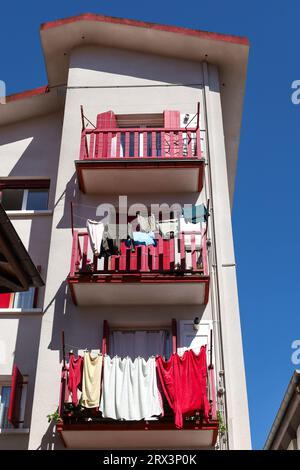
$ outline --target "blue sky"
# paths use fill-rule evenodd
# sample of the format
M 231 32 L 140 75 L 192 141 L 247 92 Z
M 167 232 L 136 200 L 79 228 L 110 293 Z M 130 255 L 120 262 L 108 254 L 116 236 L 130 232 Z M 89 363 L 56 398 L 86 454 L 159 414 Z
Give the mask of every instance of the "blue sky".
M 131 1 L 123 2 L 114 0 L 103 2 L 84 0 L 40 2 L 29 1 L 25 2 L 7 2 L 1 5 L 1 52 L 0 79 L 6 81 L 8 94 L 43 85 L 47 83 L 39 36 L 39 23 L 86 12 L 97 13 L 246 36 L 251 40 L 251 46 L 235 196 L 233 219 L 241 311 L 253 447 L 261 449 L 294 368 L 291 362 L 291 342 L 300 338 L 299 317 L 299 272 L 300 260 L 299 239 L 300 167 L 299 150 L 300 106 L 293 105 L 290 98 L 292 81 L 300 78 L 299 57 L 300 30 L 299 26 L 300 4 L 295 1 L 285 2 L 265 2 L 253 0 L 249 2 L 216 0 L 212 2 L 195 0 L 184 3 L 174 0 Z

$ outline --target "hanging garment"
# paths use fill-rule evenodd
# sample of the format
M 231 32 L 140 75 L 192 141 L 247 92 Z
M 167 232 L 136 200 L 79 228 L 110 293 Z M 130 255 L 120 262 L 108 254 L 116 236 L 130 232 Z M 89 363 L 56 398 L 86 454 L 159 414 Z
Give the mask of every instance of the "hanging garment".
M 190 205 L 184 205 L 182 212 L 182 214 L 186 222 L 198 223 L 201 222 L 207 222 L 208 218 L 208 213 L 207 209 L 204 204 L 197 205 L 193 205 L 189 204 Z
M 107 258 L 114 255 L 119 255 L 120 253 L 120 242 L 118 230 L 118 226 L 115 224 L 105 224 L 104 231 L 103 231 L 101 247 L 100 253 L 99 257 L 102 258 L 103 257 Z
M 156 244 L 155 236 L 153 232 L 146 233 L 142 232 L 138 231 L 140 232 L 133 232 L 133 237 L 134 245 L 144 245 L 148 246 L 153 245 L 151 246 L 156 246 L 157 242 Z
M 102 364 L 102 355 L 93 356 L 90 352 L 85 351 L 84 354 L 83 381 L 82 379 L 82 406 L 88 408 L 92 408 L 99 407 L 100 399 L 101 386 Z
M 140 231 L 143 232 L 149 233 L 150 232 L 155 232 L 156 228 L 156 223 L 154 214 L 152 214 L 148 217 L 143 216 L 139 214 L 138 213 L 137 220 L 140 227 Z
M 112 331 L 110 337 L 110 353 L 112 357 L 116 355 L 122 358 L 129 357 L 133 360 L 137 357 L 142 357 L 146 360 L 152 356 L 161 355 L 165 357 L 169 357 L 169 335 L 167 331 L 163 330 L 155 331 L 138 330 L 134 331 Z
M 86 224 L 90 240 L 91 247 L 95 255 L 96 256 L 100 256 L 99 255 L 101 251 L 101 247 L 104 229 L 104 225 L 103 223 L 88 219 Z
M 76 359 L 73 353 L 70 353 L 69 366 L 69 371 L 68 388 L 70 392 L 72 395 L 72 402 L 76 407 L 78 403 L 78 401 L 77 390 L 82 388 L 82 378 L 83 362 L 83 357 L 79 355 Z
M 103 417 L 119 420 L 138 421 L 144 419 L 149 419 L 154 416 L 160 416 L 162 412 L 161 404 L 159 398 L 156 375 L 155 358 L 153 357 L 146 361 L 142 358 L 138 357 L 133 361 L 129 358 L 122 359 L 116 356 L 112 358 L 104 356 L 103 387 L 100 406 Z
M 207 375 L 206 352 L 206 346 L 202 346 L 198 355 L 192 349 L 188 350 L 180 357 L 177 353 L 172 355 L 169 361 L 165 361 L 162 357 L 157 357 L 156 362 L 159 376 L 164 393 L 170 406 L 173 410 L 175 415 L 175 426 L 180 429 L 183 427 L 183 415 L 187 413 L 198 411 L 202 411 L 205 419 L 208 419 L 209 408 L 209 404 L 207 396 Z
M 170 219 L 168 220 L 164 220 L 160 222 L 159 223 L 159 229 L 161 234 L 164 239 L 170 239 L 172 234 L 174 238 L 178 236 L 178 219 Z

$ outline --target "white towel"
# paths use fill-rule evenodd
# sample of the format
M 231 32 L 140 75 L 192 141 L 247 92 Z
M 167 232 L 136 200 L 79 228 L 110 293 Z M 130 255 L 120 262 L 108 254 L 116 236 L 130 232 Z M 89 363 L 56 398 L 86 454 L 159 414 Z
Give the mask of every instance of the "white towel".
M 96 256 L 100 254 L 103 235 L 104 229 L 104 225 L 103 223 L 88 219 L 86 224 L 90 240 L 90 243 L 93 251 Z
M 104 356 L 103 385 L 100 407 L 103 417 L 119 420 L 136 420 L 149 419 L 153 416 L 158 416 L 162 414 L 162 410 L 157 385 L 155 357 L 151 357 L 148 361 L 139 357 L 133 361 L 129 358 L 122 359 L 116 356 L 112 358 Z
M 84 352 L 83 378 L 82 389 L 82 406 L 89 408 L 99 407 L 101 386 L 102 364 L 102 355 L 98 355 L 94 356 L 89 352 Z

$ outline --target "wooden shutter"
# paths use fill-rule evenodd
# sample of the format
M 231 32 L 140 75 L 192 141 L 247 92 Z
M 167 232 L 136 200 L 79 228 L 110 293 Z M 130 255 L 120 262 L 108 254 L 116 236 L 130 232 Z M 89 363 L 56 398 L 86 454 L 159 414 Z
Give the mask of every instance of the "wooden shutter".
M 180 111 L 165 110 L 164 113 L 164 128 L 167 129 L 179 129 L 180 127 Z
M 97 128 L 102 129 L 114 128 L 118 127 L 116 117 L 113 111 L 106 111 L 108 112 L 101 113 L 97 115 Z
M 0 296 L 0 308 L 11 308 L 13 303 L 14 295 L 13 293 L 1 293 Z
M 173 131 L 180 128 L 180 112 L 178 111 L 164 110 L 164 127 L 166 131 L 164 134 L 164 142 L 162 142 L 162 146 L 164 150 L 164 155 L 167 156 L 174 157 L 179 156 L 180 147 L 179 142 L 179 136 L 178 132 L 174 133 Z M 167 132 L 168 129 L 171 129 L 171 131 Z
M 117 127 L 117 123 L 115 115 L 112 111 L 106 111 L 108 112 L 98 114 L 97 117 L 97 128 L 99 129 L 103 129 L 103 130 L 111 128 L 115 128 Z M 110 156 L 111 151 L 109 152 L 108 153 L 109 141 L 109 137 L 108 133 L 103 133 L 102 136 L 102 151 L 100 151 L 102 157 L 106 157 Z M 100 142 L 99 140 L 98 145 L 96 141 L 96 146 L 100 147 Z M 98 134 L 98 139 L 101 139 L 101 134 Z M 112 139 L 112 134 L 110 134 L 110 139 Z M 111 141 L 110 143 L 110 148 L 111 146 Z
M 14 365 L 13 369 L 12 382 L 10 399 L 8 413 L 8 420 L 15 428 L 19 427 L 20 421 L 21 405 L 22 391 L 23 387 L 24 379 L 22 375 L 16 365 Z
M 104 319 L 103 323 L 103 327 L 102 344 L 102 351 L 101 351 L 103 355 L 108 354 L 109 354 L 109 334 L 110 334 L 108 321 Z

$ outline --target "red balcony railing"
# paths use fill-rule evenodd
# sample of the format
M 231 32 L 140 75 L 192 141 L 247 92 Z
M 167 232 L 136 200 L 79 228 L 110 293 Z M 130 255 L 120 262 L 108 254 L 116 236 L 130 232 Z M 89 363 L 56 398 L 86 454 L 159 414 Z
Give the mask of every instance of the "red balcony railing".
M 165 409 L 164 416 L 155 421 L 118 421 L 111 419 L 103 418 L 100 411 L 96 409 L 84 409 L 79 406 L 75 407 L 69 402 L 68 379 L 68 365 L 66 364 L 62 369 L 58 412 L 60 419 L 57 430 L 61 431 L 64 425 L 75 425 L 73 429 L 81 429 L 81 425 L 88 425 L 91 430 L 94 424 L 98 430 L 102 428 L 107 430 L 128 429 L 175 429 L 174 418 L 174 413 L 165 401 L 164 405 Z M 201 412 L 196 411 L 192 414 L 185 418 L 183 429 L 218 429 L 217 408 L 217 398 L 215 382 L 215 375 L 213 365 L 209 365 L 207 369 L 207 397 L 210 404 L 209 416 L 208 421 L 204 420 Z
M 82 131 L 80 152 L 80 160 L 93 160 L 109 158 L 180 158 L 201 158 L 200 131 L 198 128 L 190 129 L 141 128 L 120 129 L 112 128 L 110 129 L 85 129 Z
M 174 274 L 197 273 L 204 276 L 209 276 L 208 268 L 207 245 L 205 232 L 181 232 L 178 238 L 168 239 L 164 239 L 160 237 L 157 240 L 157 246 L 136 246 L 134 252 L 126 245 L 125 240 L 121 240 L 120 255 L 114 255 L 107 259 L 100 259 L 92 254 L 88 233 L 75 230 L 73 234 L 73 240 L 71 260 L 70 275 L 72 277 L 76 275 L 111 274 L 117 273 L 130 274 L 138 273 L 143 274 L 159 273 L 164 274 Z

